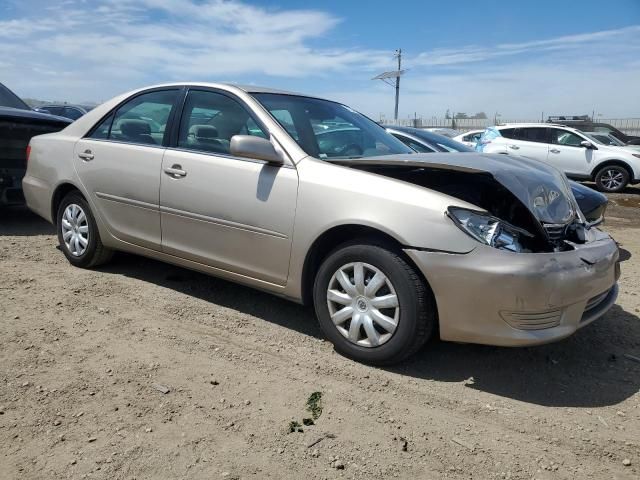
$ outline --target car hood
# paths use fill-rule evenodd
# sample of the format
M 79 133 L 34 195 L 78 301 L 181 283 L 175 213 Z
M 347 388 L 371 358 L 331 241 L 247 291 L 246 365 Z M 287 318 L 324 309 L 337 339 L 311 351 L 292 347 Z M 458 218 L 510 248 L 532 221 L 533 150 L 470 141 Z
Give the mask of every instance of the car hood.
M 498 182 L 516 196 L 542 224 L 568 224 L 576 218 L 578 210 L 576 202 L 564 174 L 548 164 L 531 159 L 500 154 L 487 154 L 475 152 L 460 152 L 458 153 L 443 153 L 409 154 L 343 159 L 331 159 L 332 163 L 355 167 L 396 168 L 425 168 L 443 170 L 461 171 L 471 173 L 490 175 Z

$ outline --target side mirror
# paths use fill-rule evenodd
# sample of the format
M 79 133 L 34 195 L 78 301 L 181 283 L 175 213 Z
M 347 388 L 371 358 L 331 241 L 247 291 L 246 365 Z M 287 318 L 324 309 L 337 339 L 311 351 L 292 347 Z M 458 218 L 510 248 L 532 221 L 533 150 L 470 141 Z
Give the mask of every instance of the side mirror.
M 583 141 L 581 141 L 580 145 L 585 148 L 588 149 L 595 149 L 594 145 L 590 142 L 585 140 Z
M 284 160 L 276 151 L 270 141 L 264 138 L 250 135 L 235 135 L 231 137 L 230 146 L 230 153 L 235 156 L 267 161 L 269 164 L 280 166 L 284 164 Z

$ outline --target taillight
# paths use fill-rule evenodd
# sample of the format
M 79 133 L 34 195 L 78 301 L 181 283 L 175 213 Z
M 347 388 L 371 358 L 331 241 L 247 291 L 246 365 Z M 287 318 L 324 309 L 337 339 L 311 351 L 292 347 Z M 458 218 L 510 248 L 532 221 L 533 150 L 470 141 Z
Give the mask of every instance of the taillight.
M 31 147 L 29 144 L 26 149 L 26 162 L 28 163 L 31 151 Z

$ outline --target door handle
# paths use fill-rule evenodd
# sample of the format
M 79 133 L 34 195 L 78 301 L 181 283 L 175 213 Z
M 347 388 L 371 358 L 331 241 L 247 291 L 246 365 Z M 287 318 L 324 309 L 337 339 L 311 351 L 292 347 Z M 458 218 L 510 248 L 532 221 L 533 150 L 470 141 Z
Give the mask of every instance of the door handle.
M 174 177 L 175 178 L 181 177 L 185 177 L 188 173 L 182 169 L 181 165 L 177 164 L 175 164 L 170 167 L 164 169 L 164 172 L 170 176 Z
M 552 153 L 558 154 L 556 153 L 561 153 L 561 151 L 557 149 L 553 148 L 555 149 L 552 149 L 548 150 Z
M 90 149 L 88 149 L 83 152 L 78 153 L 78 157 L 85 161 L 90 161 L 94 159 L 94 156 Z
M 516 145 L 512 145 L 514 144 L 510 145 L 509 144 L 509 148 L 516 150 L 518 150 L 520 147 Z

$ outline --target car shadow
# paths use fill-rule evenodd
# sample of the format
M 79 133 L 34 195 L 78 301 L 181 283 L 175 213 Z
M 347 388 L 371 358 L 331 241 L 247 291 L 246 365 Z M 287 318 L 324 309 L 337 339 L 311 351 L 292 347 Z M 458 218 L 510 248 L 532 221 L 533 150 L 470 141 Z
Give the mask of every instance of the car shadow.
M 54 226 L 32 212 L 25 206 L 18 206 L 14 207 L 0 207 L 0 236 L 22 236 L 45 235 L 55 235 L 55 230 Z
M 194 271 L 132 254 L 118 253 L 110 263 L 99 268 L 102 272 L 122 275 L 158 285 L 205 301 L 241 312 L 318 339 L 323 337 L 312 308 L 306 307 L 276 296 L 247 287 Z
M 503 397 L 545 406 L 588 407 L 615 405 L 640 391 L 640 364 L 624 355 L 629 354 L 637 358 L 640 350 L 640 318 L 616 304 L 605 316 L 565 340 L 549 345 L 525 348 L 506 348 L 446 342 L 433 340 L 420 352 L 399 365 L 385 370 L 420 380 L 444 382 L 464 382 L 465 387 Z M 98 269 L 106 274 L 122 275 L 161 286 L 218 305 L 232 309 L 315 338 L 324 338 L 312 310 L 281 298 L 176 266 L 134 255 L 118 253 L 112 262 Z M 24 208 L 0 209 L 0 235 L 55 235 L 54 227 Z M 621 259 L 628 260 L 632 254 L 622 248 Z
M 399 365 L 384 370 L 423 380 L 445 382 L 465 382 L 466 387 L 504 397 L 544 406 L 593 407 L 618 404 L 638 392 L 640 387 L 640 364 L 624 357 L 625 352 L 636 356 L 640 345 L 640 318 L 616 305 L 607 315 L 563 341 L 538 347 L 508 348 L 456 343 L 433 340 L 420 352 Z M 104 273 L 123 275 L 159 285 L 211 303 L 232 309 L 315 338 L 324 338 L 311 309 L 253 289 L 161 262 L 127 254 L 118 254 L 112 263 L 101 268 Z
M 433 342 L 412 359 L 390 370 L 419 379 L 452 382 L 464 382 L 466 387 L 504 397 L 544 406 L 577 407 L 595 407 L 615 405 L 637 393 L 640 389 L 640 363 L 626 357 L 624 353 L 636 356 L 640 346 L 640 318 L 615 304 L 605 316 L 577 332 L 572 336 L 559 342 L 535 347 L 511 348 L 441 342 Z

